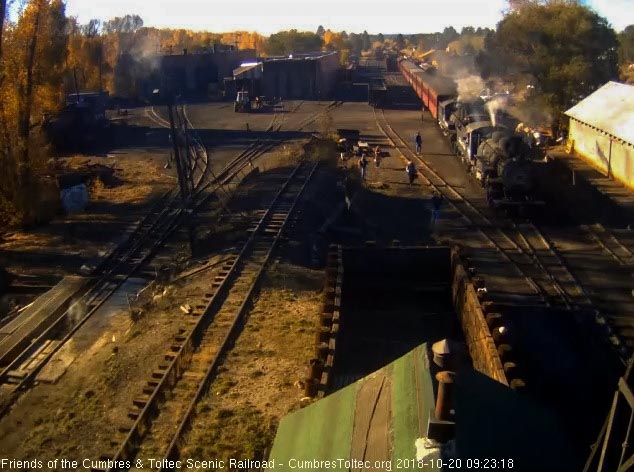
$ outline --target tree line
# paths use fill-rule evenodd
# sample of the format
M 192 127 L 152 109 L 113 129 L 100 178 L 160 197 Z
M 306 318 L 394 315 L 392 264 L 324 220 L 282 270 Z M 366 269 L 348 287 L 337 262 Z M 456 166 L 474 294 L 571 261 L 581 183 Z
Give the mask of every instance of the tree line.
M 31 224 L 43 218 L 39 213 L 52 179 L 47 176 L 49 154 L 41 128 L 44 116 L 58 111 L 63 104 L 65 95 L 76 90 L 107 90 L 116 95 L 133 94 L 134 84 L 116 71 L 135 64 L 125 64 L 126 58 L 151 57 L 158 54 L 181 54 L 185 48 L 194 53 L 229 46 L 254 49 L 257 54 L 273 56 L 328 50 L 340 51 L 343 62 L 351 55 L 369 54 L 381 48 L 417 55 L 433 49 L 474 56 L 482 77 L 527 75 L 555 115 L 608 80 L 621 77 L 634 79 L 634 72 L 627 67 L 634 61 L 634 24 L 617 34 L 604 19 L 588 8 L 571 0 L 513 0 L 496 29 L 465 27 L 459 32 L 451 26 L 435 33 L 405 35 L 380 33 L 332 31 L 321 26 L 315 32 L 283 31 L 266 37 L 254 32 L 217 33 L 146 27 L 139 15 L 128 15 L 104 21 L 94 19 L 83 25 L 66 14 L 63 0 L 23 0 L 14 19 L 7 19 L 7 0 L 0 0 L 0 226 L 10 220 Z

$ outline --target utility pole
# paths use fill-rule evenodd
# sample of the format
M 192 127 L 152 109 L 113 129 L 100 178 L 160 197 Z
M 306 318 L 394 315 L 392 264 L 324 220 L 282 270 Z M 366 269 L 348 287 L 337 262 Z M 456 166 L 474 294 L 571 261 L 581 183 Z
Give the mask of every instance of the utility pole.
M 190 196 L 184 173 L 182 168 L 182 164 L 179 146 L 180 137 L 179 136 L 179 131 L 175 124 L 173 108 L 173 100 L 170 100 L 168 104 L 168 113 L 170 124 L 170 128 L 174 153 L 174 159 L 176 164 L 181 198 L 184 206 L 186 206 Z
M 187 136 L 186 120 L 178 115 L 178 110 L 174 111 L 175 101 L 173 97 L 168 101 L 168 112 L 174 153 L 180 190 L 183 211 L 188 219 L 190 252 L 191 256 L 194 256 L 195 250 L 195 226 L 193 220 L 193 209 L 190 207 L 193 190 L 193 182 L 190 176 L 194 174 L 190 170 L 189 165 L 190 161 L 189 154 L 189 140 Z M 181 153 L 180 143 L 184 143 L 184 151 Z M 179 121 L 178 125 L 175 121 L 175 114 Z M 180 135 L 182 130 L 183 136 Z

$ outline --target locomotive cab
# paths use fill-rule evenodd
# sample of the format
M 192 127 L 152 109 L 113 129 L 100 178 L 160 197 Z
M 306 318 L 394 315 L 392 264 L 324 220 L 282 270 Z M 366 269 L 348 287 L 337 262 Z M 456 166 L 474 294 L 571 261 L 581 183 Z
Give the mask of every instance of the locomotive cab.
M 452 99 L 450 100 L 446 100 L 439 103 L 438 116 L 438 124 L 442 131 L 445 136 L 455 131 L 455 127 L 454 123 L 450 119 L 456 108 L 457 101 Z
M 478 147 L 483 140 L 491 136 L 491 135 L 497 128 L 493 126 L 491 122 L 485 121 L 472 123 L 466 126 L 456 125 L 457 134 L 456 145 L 458 153 L 466 164 L 473 165 L 478 151 Z

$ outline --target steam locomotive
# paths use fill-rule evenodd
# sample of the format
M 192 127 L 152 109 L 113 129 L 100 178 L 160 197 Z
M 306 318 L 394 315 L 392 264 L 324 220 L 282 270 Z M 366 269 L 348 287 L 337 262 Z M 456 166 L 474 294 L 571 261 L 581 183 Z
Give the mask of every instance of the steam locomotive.
M 468 100 L 458 100 L 457 87 L 451 79 L 427 74 L 410 61 L 402 60 L 399 64 L 400 69 L 422 100 L 425 106 L 436 120 L 443 133 L 448 136 L 453 151 L 464 163 L 471 175 L 486 189 L 488 203 L 495 208 L 517 208 L 521 211 L 533 206 L 544 203 L 535 197 L 537 188 L 537 163 L 534 159 L 537 155 L 532 136 L 514 131 L 518 126 L 518 121 L 501 110 L 493 110 L 482 97 L 475 97 Z
M 490 204 L 495 207 L 512 204 L 524 205 L 542 203 L 534 200 L 534 191 L 536 186 L 535 163 L 530 157 L 531 151 L 523 136 L 516 133 L 498 130 L 491 133 L 490 137 L 481 140 L 471 169 L 476 178 L 487 189 L 487 198 Z

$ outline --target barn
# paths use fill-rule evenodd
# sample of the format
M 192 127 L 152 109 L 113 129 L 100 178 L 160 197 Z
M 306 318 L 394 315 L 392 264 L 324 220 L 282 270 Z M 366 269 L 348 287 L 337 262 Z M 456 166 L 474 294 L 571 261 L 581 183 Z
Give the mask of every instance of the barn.
M 569 134 L 569 142 L 574 149 L 575 153 L 605 174 L 621 182 L 629 188 L 634 189 L 634 86 L 615 82 L 609 82 L 565 112 L 570 119 Z

